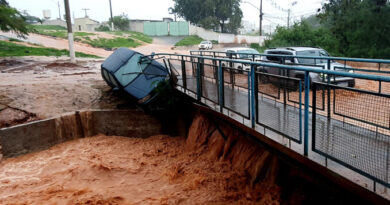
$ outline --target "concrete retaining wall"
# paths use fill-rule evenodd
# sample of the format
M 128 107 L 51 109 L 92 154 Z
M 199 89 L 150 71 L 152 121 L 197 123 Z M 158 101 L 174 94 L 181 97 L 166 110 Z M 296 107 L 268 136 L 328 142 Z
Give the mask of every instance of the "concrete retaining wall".
M 246 44 L 257 43 L 261 45 L 263 45 L 264 44 L 265 36 L 254 36 L 238 35 L 222 33 L 219 33 L 199 27 L 192 25 L 190 25 L 190 35 L 197 35 L 202 38 L 208 40 L 215 40 L 219 42 L 219 43 L 230 44 Z
M 189 29 L 190 35 L 196 35 L 204 39 L 209 40 L 214 40 L 218 41 L 219 39 L 219 33 L 217 33 L 213 31 L 204 29 L 205 28 L 198 27 L 190 24 Z
M 131 110 L 127 111 L 122 110 L 118 111 L 113 111 L 89 111 L 77 112 L 50 119 L 33 122 L 8 128 L 0 129 L 0 161 L 2 157 L 12 157 L 46 149 L 57 144 L 74 139 L 93 136 L 99 134 L 104 134 L 110 136 L 123 136 L 143 138 L 163 133 L 162 132 L 162 126 L 159 120 L 154 117 L 147 115 L 140 111 Z

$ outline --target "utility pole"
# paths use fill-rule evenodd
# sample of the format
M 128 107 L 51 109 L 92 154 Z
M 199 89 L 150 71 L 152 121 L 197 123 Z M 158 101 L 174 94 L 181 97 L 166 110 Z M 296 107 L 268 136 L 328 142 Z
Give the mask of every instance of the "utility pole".
M 288 12 L 287 23 L 287 28 L 289 28 L 290 22 L 290 18 L 291 8 L 297 4 L 297 1 L 292 2 L 289 6 Z
M 289 28 L 290 18 L 290 13 L 291 11 L 292 10 L 288 9 L 288 13 L 287 22 L 287 28 Z
M 110 9 L 111 23 L 111 30 L 114 31 L 113 15 L 112 11 L 112 7 L 111 0 L 109 0 Z
M 65 9 L 65 13 L 67 25 L 68 37 L 69 46 L 70 58 L 71 63 L 75 63 L 76 62 L 75 55 L 74 46 L 74 42 L 72 28 L 72 24 L 70 15 L 70 11 L 69 0 L 64 0 Z
M 87 12 L 87 11 L 91 9 L 85 8 L 81 9 L 85 11 L 85 17 L 88 17 Z
M 60 6 L 60 2 L 58 0 L 58 6 L 59 18 L 61 21 L 61 15 Z
M 259 35 L 262 36 L 262 23 L 263 17 L 262 6 L 262 2 L 264 1 L 260 0 L 260 16 L 259 31 Z

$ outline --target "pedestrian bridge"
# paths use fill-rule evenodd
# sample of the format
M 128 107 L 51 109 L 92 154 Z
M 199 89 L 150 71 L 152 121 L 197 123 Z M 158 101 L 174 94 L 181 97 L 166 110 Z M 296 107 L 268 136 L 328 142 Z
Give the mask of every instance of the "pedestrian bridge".
M 192 51 L 191 55 L 157 54 L 153 57 L 164 62 L 178 78 L 177 87 L 180 91 L 207 105 L 211 108 L 253 129 L 271 139 L 308 158 L 362 186 L 385 197 L 390 197 L 390 60 L 380 60 L 349 58 L 296 56 L 300 58 L 310 58 L 327 61 L 326 66 L 286 64 L 284 59 L 292 56 L 276 55 L 284 61 L 277 64 L 259 60 L 258 54 L 251 54 L 251 60 L 235 59 L 223 52 L 207 51 Z M 349 87 L 332 83 L 336 77 L 345 77 L 354 78 L 355 87 Z M 336 61 L 345 66 L 330 70 L 331 61 Z M 300 71 L 305 74 L 299 77 L 291 77 L 287 74 L 293 71 Z M 314 73 L 323 77 L 322 81 L 309 80 Z M 264 71 L 268 69 L 277 69 L 279 74 L 272 74 Z M 237 64 L 251 68 L 241 71 L 237 70 Z M 277 56 L 261 54 L 259 56 Z

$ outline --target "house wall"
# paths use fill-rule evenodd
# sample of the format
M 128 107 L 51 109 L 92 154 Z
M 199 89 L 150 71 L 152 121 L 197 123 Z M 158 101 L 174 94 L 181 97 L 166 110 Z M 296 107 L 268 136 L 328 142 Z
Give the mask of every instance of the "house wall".
M 46 20 L 41 23 L 43 24 L 39 23 L 35 23 L 34 25 L 58 25 L 66 28 L 67 26 L 65 21 L 57 19 L 53 20 Z
M 74 24 L 74 31 L 88 31 L 92 32 L 96 30 L 94 29 L 100 26 L 100 23 L 92 20 L 88 18 L 76 18 Z
M 142 21 L 130 21 L 129 26 L 130 31 L 133 31 L 143 33 L 144 31 L 144 22 Z

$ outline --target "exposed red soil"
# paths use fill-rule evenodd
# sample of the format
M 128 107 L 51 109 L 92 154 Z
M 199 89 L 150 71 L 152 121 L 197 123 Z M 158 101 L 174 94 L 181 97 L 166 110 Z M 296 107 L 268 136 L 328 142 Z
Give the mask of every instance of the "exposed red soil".
M 45 68 L 54 68 L 61 67 L 76 68 L 80 66 L 74 63 L 64 62 L 55 62 L 53 63 L 52 63 L 45 65 Z
M 1 105 L 0 106 L 0 128 L 7 127 L 11 126 L 28 122 L 34 121 L 39 119 L 35 114 L 26 112 L 27 111 L 20 110 L 13 108 L 8 107 Z

